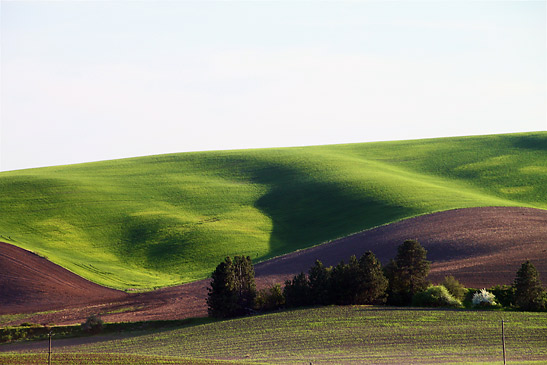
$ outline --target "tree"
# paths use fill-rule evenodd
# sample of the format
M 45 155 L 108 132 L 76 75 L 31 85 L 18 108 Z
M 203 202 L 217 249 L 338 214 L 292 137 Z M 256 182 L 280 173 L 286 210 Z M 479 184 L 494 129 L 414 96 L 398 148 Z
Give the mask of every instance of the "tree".
M 354 304 L 357 290 L 359 283 L 360 270 L 358 261 L 355 256 L 351 256 L 348 264 L 346 264 L 342 261 L 332 269 L 330 280 L 329 290 L 331 302 L 335 304 L 344 305 Z
M 290 307 L 296 307 L 309 305 L 313 303 L 310 296 L 310 291 L 309 282 L 305 274 L 302 271 L 300 274 L 293 277 L 292 281 L 288 279 L 285 283 L 285 286 L 283 292 L 286 301 L 286 305 Z
M 309 269 L 308 274 L 310 296 L 312 303 L 310 304 L 316 304 L 325 305 L 330 303 L 329 294 L 329 285 L 331 274 L 331 267 L 327 268 L 323 265 L 321 261 L 316 260 L 315 264 Z
M 356 291 L 355 304 L 373 304 L 385 302 L 385 295 L 388 285 L 388 281 L 383 272 L 381 264 L 370 250 L 359 258 L 359 275 L 358 286 Z
M 395 260 L 391 260 L 387 266 L 385 272 L 386 276 L 389 280 L 388 297 L 390 304 L 399 305 L 407 305 L 411 303 L 414 294 L 426 290 L 429 285 L 427 278 L 429 272 L 430 262 L 426 260 L 427 251 L 415 240 L 406 240 L 403 244 L 399 246 Z
M 249 256 L 235 256 L 233 261 L 230 257 L 226 257 L 224 261 L 220 263 L 212 274 L 211 286 L 208 290 L 208 297 L 207 302 L 209 315 L 218 318 L 225 318 L 239 316 L 247 314 L 253 307 L 256 294 L 256 289 L 254 279 L 254 270 Z
M 546 294 L 542 286 L 537 269 L 535 267 L 530 261 L 527 261 L 522 264 L 516 275 L 514 283 L 515 291 L 515 304 L 523 310 L 538 310 L 545 309 L 546 305 Z
M 256 296 L 255 275 L 254 268 L 250 257 L 239 256 L 235 256 L 234 259 L 233 267 L 235 279 L 235 290 L 237 294 L 237 305 L 241 315 L 246 314 L 254 307 L 254 300 Z

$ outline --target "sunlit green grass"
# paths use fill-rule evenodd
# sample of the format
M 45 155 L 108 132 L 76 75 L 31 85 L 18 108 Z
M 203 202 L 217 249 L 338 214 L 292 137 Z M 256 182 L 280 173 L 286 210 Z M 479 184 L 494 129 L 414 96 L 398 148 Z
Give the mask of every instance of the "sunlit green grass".
M 547 209 L 547 132 L 308 147 L 189 153 L 165 155 L 0 173 L 0 239 L 36 252 L 80 275 L 101 284 L 118 288 L 149 288 L 186 282 L 206 277 L 225 256 L 239 254 L 250 255 L 255 262 L 408 217 L 449 209 L 480 206 L 523 206 Z
M 294 364 L 325 363 L 450 363 L 485 362 L 498 363 L 502 362 L 501 319 L 505 320 L 505 337 L 508 363 L 547 362 L 547 313 L 452 310 L 429 310 L 423 309 L 355 306 L 327 307 L 294 310 L 167 330 L 105 336 L 88 345 L 67 346 L 63 341 L 56 341 L 56 353 L 102 353 L 156 356 L 191 357 L 197 359 L 226 359 L 241 362 L 256 362 Z M 0 351 L 9 351 L 9 345 L 5 345 Z

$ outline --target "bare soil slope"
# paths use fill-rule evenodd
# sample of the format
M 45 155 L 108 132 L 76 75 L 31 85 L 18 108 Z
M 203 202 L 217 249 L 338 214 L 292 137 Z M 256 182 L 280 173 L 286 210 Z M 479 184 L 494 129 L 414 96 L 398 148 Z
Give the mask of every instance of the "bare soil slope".
M 126 296 L 124 292 L 103 287 L 84 279 L 36 254 L 6 243 L 0 242 L 0 313 L 26 312 L 69 307 L 74 305 L 89 304 L 96 302 L 102 302 Z
M 453 275 L 461 282 L 469 287 L 481 288 L 501 284 L 511 284 L 520 265 L 528 259 L 534 264 L 547 285 L 547 211 L 538 209 L 507 207 L 488 207 L 451 210 L 420 216 L 362 232 L 311 248 L 267 261 L 255 266 L 256 274 L 264 280 L 273 281 L 301 271 L 307 271 L 317 258 L 327 265 L 334 265 L 342 260 L 347 261 L 351 255 L 359 256 L 370 249 L 384 265 L 396 255 L 398 246 L 407 239 L 416 239 L 428 250 L 428 259 L 432 262 L 430 278 L 434 283 L 440 281 L 447 275 Z
M 397 247 L 406 239 L 417 239 L 428 251 L 428 259 L 432 261 L 431 280 L 437 282 L 447 275 L 453 275 L 468 287 L 482 288 L 498 284 L 511 284 L 522 261 L 530 259 L 541 273 L 544 283 L 547 283 L 547 211 L 527 208 L 488 207 L 453 210 L 413 218 L 359 233 L 308 249 L 273 259 L 255 266 L 258 288 L 277 282 L 281 282 L 299 272 L 308 270 L 317 258 L 327 265 L 332 265 L 353 255 L 359 256 L 369 250 L 373 251 L 384 264 L 396 255 Z M 57 309 L 56 311 L 5 321 L 4 324 L 23 322 L 68 324 L 81 322 L 91 314 L 99 314 L 107 321 L 133 321 L 159 319 L 176 319 L 207 315 L 206 301 L 208 280 L 143 293 L 129 294 L 101 287 L 87 281 L 36 255 L 7 244 L 0 244 L 0 314 L 36 312 Z

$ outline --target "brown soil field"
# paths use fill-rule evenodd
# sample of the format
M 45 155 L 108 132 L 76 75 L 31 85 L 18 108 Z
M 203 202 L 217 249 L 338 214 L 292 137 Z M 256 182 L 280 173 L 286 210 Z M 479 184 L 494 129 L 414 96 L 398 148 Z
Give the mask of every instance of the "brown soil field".
M 417 239 L 428 251 L 428 258 L 432 263 L 429 279 L 433 282 L 439 282 L 447 275 L 453 275 L 468 287 L 481 288 L 501 284 L 511 284 L 521 264 L 528 259 L 536 266 L 545 284 L 547 280 L 547 210 L 508 207 L 489 207 L 452 210 L 416 217 L 365 231 L 327 243 L 283 256 L 255 265 L 257 287 L 261 288 L 276 282 L 280 283 L 301 271 L 307 271 L 317 258 L 327 265 L 333 265 L 354 255 L 359 256 L 370 250 L 385 264 L 396 255 L 397 247 L 407 239 Z M 90 314 L 99 314 L 107 322 L 177 319 L 207 315 L 206 301 L 208 280 L 156 290 L 151 292 L 130 294 L 98 286 L 34 254 L 7 244 L 0 244 L 0 314 L 29 313 L 22 316 L 2 319 L 2 325 L 17 324 L 23 322 L 65 324 L 82 323 Z

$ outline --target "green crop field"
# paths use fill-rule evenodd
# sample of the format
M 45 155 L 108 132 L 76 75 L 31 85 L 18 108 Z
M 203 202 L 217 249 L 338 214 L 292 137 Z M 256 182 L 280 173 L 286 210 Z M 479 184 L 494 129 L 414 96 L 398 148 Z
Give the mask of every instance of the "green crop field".
M 165 364 L 188 365 L 198 365 L 233 364 L 236 362 L 228 361 L 219 361 L 178 358 L 159 356 L 136 355 L 120 354 L 54 354 L 52 357 L 52 363 L 57 364 L 72 364 L 76 365 L 80 364 L 107 365 L 148 365 Z M 38 364 L 48 364 L 48 356 L 45 352 L 40 354 L 0 354 L 0 362 L 5 365 Z
M 187 282 L 207 277 L 224 256 L 238 254 L 250 255 L 255 262 L 311 246 L 369 228 L 414 216 L 449 209 L 480 206 L 522 206 L 547 209 L 547 132 L 307 147 L 186 153 L 6 172 L 0 173 L 0 239 L 33 251 L 90 280 L 115 288 L 150 288 Z
M 243 362 L 306 364 L 313 363 L 432 363 L 492 362 L 501 363 L 503 357 L 501 334 L 501 320 L 506 321 L 505 328 L 506 354 L 509 363 L 541 363 L 547 361 L 547 313 L 423 309 L 357 306 L 331 306 L 316 308 L 295 310 L 158 331 L 127 333 L 91 337 L 88 342 L 73 339 L 59 340 L 54 343 L 57 356 L 62 358 L 63 354 L 79 354 L 83 357 L 95 354 L 119 356 L 124 354 L 154 356 L 193 358 L 197 361 L 229 360 Z M 10 345 L 0 345 L 1 359 L 9 356 L 13 359 L 31 354 L 18 355 L 10 350 Z M 35 346 L 33 350 L 20 348 L 19 351 L 44 352 Z

